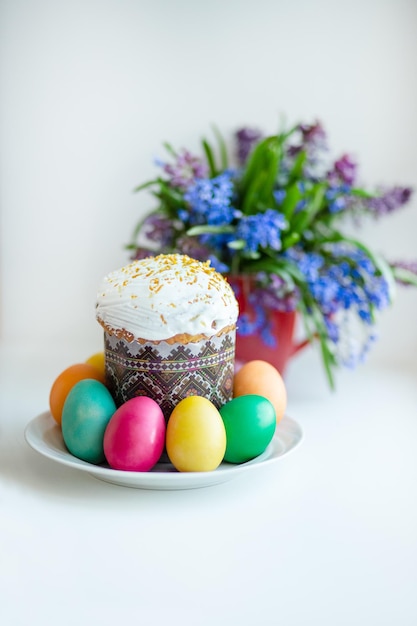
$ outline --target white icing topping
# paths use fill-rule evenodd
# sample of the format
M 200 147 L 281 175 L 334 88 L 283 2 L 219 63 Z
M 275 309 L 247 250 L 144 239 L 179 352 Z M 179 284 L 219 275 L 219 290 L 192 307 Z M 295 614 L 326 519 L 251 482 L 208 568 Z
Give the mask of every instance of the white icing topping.
M 208 262 L 203 263 L 190 258 L 186 255 L 172 254 L 146 258 L 132 263 L 109 274 L 103 280 L 97 296 L 96 316 L 100 323 L 113 330 L 124 330 L 133 335 L 135 339 L 158 340 L 167 339 L 181 333 L 192 335 L 202 334 L 208 337 L 215 335 L 225 327 L 235 324 L 238 316 L 238 305 L 232 289 L 224 277 L 213 269 Z

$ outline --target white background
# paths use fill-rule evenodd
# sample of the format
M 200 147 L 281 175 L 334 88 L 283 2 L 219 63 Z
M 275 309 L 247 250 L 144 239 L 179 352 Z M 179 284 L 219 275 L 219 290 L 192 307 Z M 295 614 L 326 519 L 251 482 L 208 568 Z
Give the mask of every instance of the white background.
M 227 625 L 414 626 L 417 622 L 417 524 L 415 443 L 417 435 L 417 290 L 399 290 L 395 306 L 382 316 L 379 340 L 368 363 L 359 370 L 338 375 L 336 394 L 328 391 L 317 353 L 308 350 L 293 361 L 287 374 L 288 412 L 306 432 L 302 446 L 278 466 L 257 476 L 194 492 L 148 492 L 111 486 L 46 460 L 27 447 L 23 433 L 26 423 L 47 408 L 50 385 L 60 370 L 102 348 L 102 336 L 94 317 L 96 288 L 103 275 L 128 261 L 124 247 L 140 214 L 153 206 L 150 196 L 132 194 L 133 187 L 155 175 L 154 158 L 162 155 L 162 141 L 195 149 L 213 122 L 227 135 L 246 123 L 273 132 L 282 113 L 290 122 L 320 120 L 325 124 L 334 156 L 350 151 L 360 160 L 360 180 L 370 186 L 396 184 L 417 186 L 417 2 L 410 0 L 259 0 L 255 1 L 129 0 L 1 0 L 0 5 L 0 192 L 1 196 L 0 409 L 0 622 L 6 626 L 139 623 L 200 626 Z M 408 207 L 363 230 L 364 240 L 391 259 L 416 257 L 417 195 Z
M 162 141 L 197 150 L 202 136 L 210 136 L 210 124 L 216 124 L 227 137 L 242 125 L 254 125 L 274 133 L 283 114 L 289 122 L 321 120 L 327 128 L 332 155 L 351 152 L 360 162 L 360 181 L 372 188 L 380 184 L 417 185 L 416 149 L 417 129 L 417 3 L 412 0 L 354 0 L 346 3 L 327 0 L 256 1 L 128 0 L 3 0 L 0 6 L 1 97 L 0 123 L 1 185 L 1 337 L 5 340 L 20 338 L 27 344 L 48 341 L 79 342 L 88 353 L 101 346 L 101 332 L 94 318 L 95 293 L 102 276 L 129 260 L 123 244 L 128 243 L 137 218 L 154 204 L 148 193 L 133 194 L 134 186 L 156 175 L 154 157 L 164 156 Z M 395 309 L 383 316 L 380 341 L 374 358 L 389 360 L 414 355 L 417 344 L 416 294 L 401 290 Z M 417 195 L 410 205 L 396 214 L 366 228 L 361 237 L 390 259 L 416 257 Z

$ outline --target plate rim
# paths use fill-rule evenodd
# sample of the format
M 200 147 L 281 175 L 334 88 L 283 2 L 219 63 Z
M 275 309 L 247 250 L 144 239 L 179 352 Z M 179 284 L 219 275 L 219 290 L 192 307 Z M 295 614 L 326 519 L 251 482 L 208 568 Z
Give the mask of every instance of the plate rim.
M 247 471 L 262 467 L 282 459 L 299 446 L 303 439 L 304 433 L 298 422 L 288 416 L 284 416 L 277 426 L 273 439 L 265 451 L 260 455 L 242 464 L 231 464 L 224 462 L 215 470 L 208 472 L 178 472 L 171 469 L 165 472 L 159 467 L 157 471 L 140 472 L 117 470 L 101 465 L 93 465 L 74 456 L 65 448 L 65 444 L 62 439 L 62 449 L 51 446 L 45 439 L 46 433 L 52 429 L 58 432 L 54 434 L 62 437 L 59 426 L 49 411 L 44 411 L 28 422 L 24 430 L 24 437 L 28 445 L 38 453 L 52 461 L 78 471 L 82 471 L 102 481 L 122 486 L 151 489 L 187 489 L 208 486 L 228 481 Z M 283 451 L 275 450 L 279 446 L 284 446 Z

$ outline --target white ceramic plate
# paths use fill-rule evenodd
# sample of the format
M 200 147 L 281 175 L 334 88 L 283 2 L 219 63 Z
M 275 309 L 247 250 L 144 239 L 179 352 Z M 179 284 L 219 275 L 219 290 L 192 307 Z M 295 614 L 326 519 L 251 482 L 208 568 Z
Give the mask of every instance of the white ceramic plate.
M 159 463 L 149 472 L 135 472 L 114 470 L 105 465 L 94 465 L 81 460 L 71 455 L 65 447 L 60 429 L 48 411 L 33 419 L 25 428 L 25 437 L 28 444 L 35 450 L 44 456 L 56 462 L 87 473 L 97 479 L 118 485 L 135 488 L 161 490 L 173 490 L 190 489 L 210 486 L 231 480 L 245 472 L 251 472 L 281 459 L 298 445 L 302 438 L 302 429 L 295 421 L 288 417 L 283 418 L 277 428 L 273 440 L 263 454 L 248 462 L 236 465 L 223 462 L 215 471 L 207 472 L 192 472 L 182 473 L 178 472 L 168 463 Z

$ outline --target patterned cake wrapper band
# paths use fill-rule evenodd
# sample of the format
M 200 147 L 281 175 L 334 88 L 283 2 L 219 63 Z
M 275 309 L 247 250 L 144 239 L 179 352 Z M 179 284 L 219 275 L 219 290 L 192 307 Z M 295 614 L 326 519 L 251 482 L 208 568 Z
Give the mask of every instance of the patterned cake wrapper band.
M 235 329 L 225 333 L 186 344 L 169 344 L 163 341 L 157 344 L 152 342 L 142 343 L 127 340 L 104 332 L 106 383 L 118 407 L 135 396 L 148 396 L 155 400 L 162 410 L 166 421 L 180 400 L 191 395 L 203 396 L 219 408 L 232 398 L 233 388 L 235 341 Z

